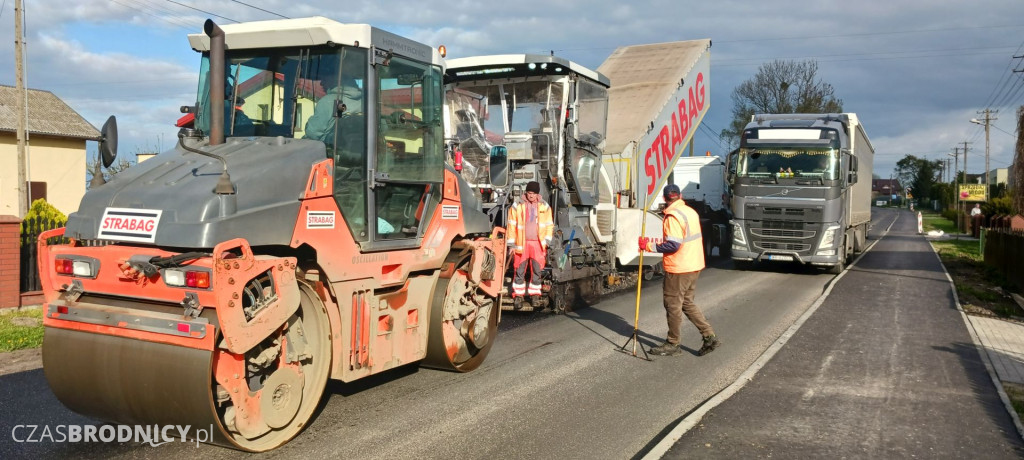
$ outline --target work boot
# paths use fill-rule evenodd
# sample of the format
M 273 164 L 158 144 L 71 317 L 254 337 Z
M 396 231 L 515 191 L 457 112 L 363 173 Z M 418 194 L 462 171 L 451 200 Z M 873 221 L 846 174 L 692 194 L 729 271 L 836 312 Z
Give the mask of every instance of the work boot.
M 698 353 L 699 356 L 703 356 L 715 350 L 719 346 L 720 342 L 716 335 L 711 335 L 703 338 L 703 344 Z
M 514 305 L 514 309 L 518 310 L 522 308 L 523 301 L 523 297 L 521 296 L 516 296 L 513 301 Z
M 650 351 L 653 354 L 663 356 L 673 356 L 682 353 L 682 349 L 680 348 L 678 344 L 674 344 L 666 342 L 661 345 L 651 348 Z

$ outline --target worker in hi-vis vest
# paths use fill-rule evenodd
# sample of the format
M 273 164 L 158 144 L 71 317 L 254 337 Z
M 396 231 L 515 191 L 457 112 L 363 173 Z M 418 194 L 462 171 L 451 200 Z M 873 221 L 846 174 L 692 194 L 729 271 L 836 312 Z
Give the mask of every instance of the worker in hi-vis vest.
M 540 274 L 545 265 L 547 249 L 553 234 L 553 216 L 551 208 L 540 196 L 540 184 L 531 180 L 527 185 L 521 200 L 517 202 L 510 208 L 507 223 L 507 241 L 514 251 L 514 275 L 512 287 L 515 308 L 521 308 L 524 295 L 537 296 L 541 295 Z M 528 270 L 530 273 L 528 285 L 526 280 Z
M 663 253 L 663 265 L 665 273 L 663 284 L 663 300 L 667 315 L 668 329 L 666 340 L 662 345 L 652 348 L 651 352 L 658 355 L 670 356 L 682 353 L 680 346 L 681 325 L 683 313 L 697 327 L 703 338 L 703 343 L 697 354 L 702 356 L 711 352 L 719 345 L 719 341 L 713 329 L 698 306 L 694 302 L 696 286 L 700 271 L 705 267 L 704 253 L 699 216 L 694 210 L 685 204 L 678 185 L 670 184 L 664 188 L 663 194 L 666 204 L 664 211 L 663 232 L 663 241 L 657 244 L 642 235 L 639 240 L 639 251 Z

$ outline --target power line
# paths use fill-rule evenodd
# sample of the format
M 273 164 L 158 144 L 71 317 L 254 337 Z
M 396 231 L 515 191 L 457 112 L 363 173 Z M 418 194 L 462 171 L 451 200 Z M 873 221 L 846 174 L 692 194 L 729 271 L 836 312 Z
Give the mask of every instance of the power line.
M 761 65 L 767 60 L 786 59 L 790 60 L 803 59 L 815 59 L 824 62 L 860 61 L 867 60 L 913 59 L 962 56 L 974 57 L 986 54 L 1002 54 L 1010 47 L 997 47 L 991 48 L 958 49 L 905 51 L 878 53 L 864 53 L 811 56 L 797 56 L 766 58 L 762 57 L 754 58 L 744 58 L 720 60 L 716 60 L 716 66 L 740 66 Z M 937 53 L 947 51 L 958 51 L 954 53 L 922 55 L 854 58 L 848 59 L 829 59 L 856 56 L 876 56 L 906 53 Z M 973 50 L 993 50 L 985 52 L 978 52 Z M 750 61 L 744 62 L 730 63 L 730 61 Z
M 187 29 L 194 30 L 196 25 L 195 20 L 191 18 L 178 13 L 178 12 L 167 6 L 158 0 L 131 0 L 134 2 L 143 4 L 150 8 L 157 10 L 163 15 L 167 15 L 173 18 L 176 23 L 185 25 Z
M 995 128 L 1000 131 L 1015 138 L 1017 137 L 1015 135 L 1011 133 L 1006 131 L 994 124 L 992 124 L 991 127 Z
M 891 35 L 920 33 L 939 32 L 962 30 L 984 29 L 1007 28 L 1020 28 L 1024 26 L 1018 24 L 1013 25 L 991 26 L 962 27 L 926 29 L 886 32 L 878 32 L 814 36 L 792 37 L 764 38 L 759 38 L 732 40 L 715 40 L 720 43 L 757 42 L 787 40 L 805 40 L 829 38 L 838 38 Z
M 1006 107 L 1009 102 L 1016 99 L 1024 90 L 1024 80 L 1018 79 L 1013 85 L 1004 95 L 994 107 Z
M 728 40 L 715 40 L 714 42 L 719 44 L 724 43 L 757 42 L 785 40 L 812 40 L 828 38 L 836 38 L 891 35 L 954 31 L 963 30 L 986 29 L 1011 28 L 1022 28 L 1024 25 L 1015 24 L 1013 25 L 981 26 L 973 27 L 960 27 L 912 30 L 847 34 L 792 37 L 756 38 Z M 567 51 L 615 50 L 619 45 L 607 46 L 580 48 L 575 48 L 555 49 L 556 52 Z
M 174 25 L 180 28 L 187 29 L 191 28 L 183 24 L 172 20 L 164 16 L 148 11 L 142 7 L 136 6 L 131 5 L 117 0 L 110 0 L 111 2 L 140 12 L 141 13 L 169 23 Z
M 178 2 L 173 0 L 165 0 L 174 4 L 187 8 L 204 13 L 205 14 L 230 21 L 232 22 L 239 23 L 239 21 L 222 16 L 203 10 L 187 5 Z
M 288 17 L 275 12 L 271 11 L 237 0 L 231 0 L 236 3 L 271 14 L 278 16 L 285 19 L 291 19 Z
M 726 151 L 720 137 L 714 134 L 714 130 L 708 126 L 703 123 L 699 124 L 699 131 L 704 134 L 716 143 L 719 149 L 722 149 L 723 152 Z
M 997 83 L 989 97 L 985 107 L 990 107 L 997 98 L 997 94 L 1001 92 L 1011 80 L 1013 72 L 1011 72 L 1012 66 L 1012 59 L 1008 62 L 1007 67 L 1004 71 L 1003 76 Z M 1024 46 L 1024 42 L 1022 42 L 1017 51 L 1018 53 Z

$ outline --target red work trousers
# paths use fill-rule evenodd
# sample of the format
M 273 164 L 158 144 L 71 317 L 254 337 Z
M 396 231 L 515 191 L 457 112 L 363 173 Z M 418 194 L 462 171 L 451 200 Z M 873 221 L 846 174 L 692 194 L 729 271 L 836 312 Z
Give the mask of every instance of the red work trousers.
M 514 256 L 513 262 L 515 269 L 512 287 L 513 287 L 513 297 L 521 297 L 525 295 L 537 296 L 541 295 L 540 273 L 545 266 L 546 255 L 540 241 L 536 240 L 527 240 L 523 252 Z M 530 276 L 529 286 L 527 286 L 526 278 L 528 270 L 532 272 Z

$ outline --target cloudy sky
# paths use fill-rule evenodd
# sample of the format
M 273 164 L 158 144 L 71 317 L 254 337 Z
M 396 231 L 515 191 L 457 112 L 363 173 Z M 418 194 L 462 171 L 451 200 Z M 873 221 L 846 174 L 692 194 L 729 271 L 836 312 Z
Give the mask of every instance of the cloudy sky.
M 411 0 L 383 1 L 185 0 L 32 0 L 26 5 L 27 86 L 54 92 L 98 128 L 111 113 L 118 117 L 122 156 L 172 147 L 180 105 L 194 104 L 198 55 L 189 48 L 185 34 L 199 32 L 208 16 L 220 23 L 320 15 L 344 22 L 368 23 L 431 45 L 447 45 L 450 57 L 506 53 L 554 53 L 595 69 L 617 46 L 705 38 L 712 39 L 711 109 L 696 137 L 696 150 L 723 154 L 726 150 L 716 136 L 730 121 L 732 88 L 757 72 L 759 65 L 777 59 L 818 61 L 821 78 L 833 85 L 846 111 L 858 113 L 877 151 L 875 174 L 887 178 L 898 160 L 906 155 L 945 160 L 954 147 L 969 143 L 968 168 L 970 173 L 983 173 L 985 158 L 984 127 L 968 122 L 987 107 L 998 111 L 990 133 L 992 169 L 1009 167 L 1014 153 L 1016 108 L 1024 103 L 1024 74 L 1012 71 L 1024 68 L 1024 41 L 1024 0 L 863 0 L 856 2 L 772 0 L 757 2 L 731 0 L 695 1 L 519 0 L 515 2 Z M 0 0 L 0 62 L 0 84 L 14 85 L 14 0 Z

